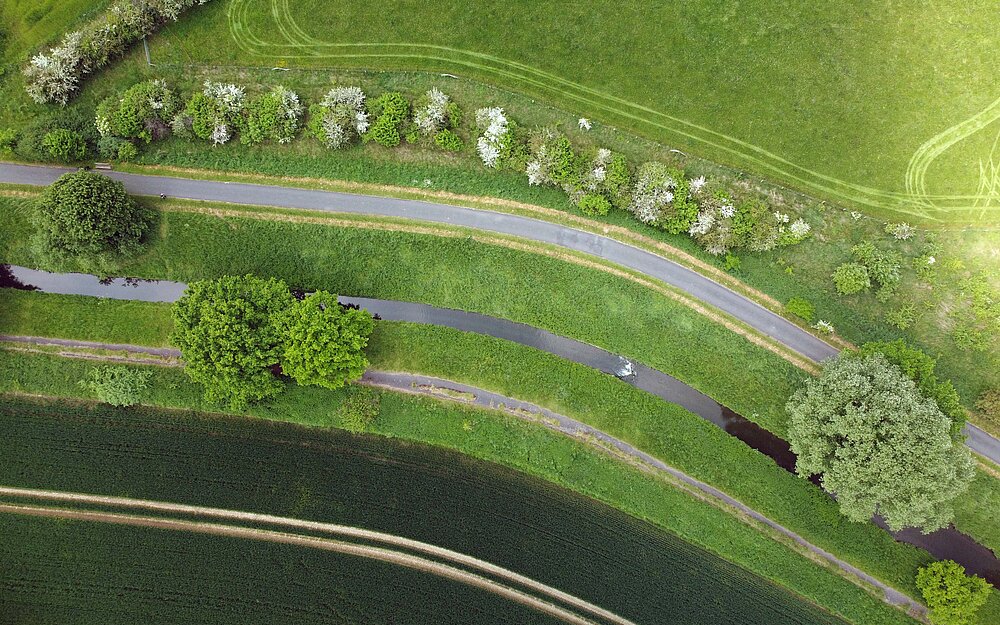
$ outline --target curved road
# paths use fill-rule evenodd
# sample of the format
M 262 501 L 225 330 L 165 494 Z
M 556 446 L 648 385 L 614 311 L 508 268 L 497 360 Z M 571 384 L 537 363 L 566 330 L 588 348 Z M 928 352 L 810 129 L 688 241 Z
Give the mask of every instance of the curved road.
M 762 306 L 701 274 L 657 255 L 611 238 L 542 220 L 485 210 L 429 202 L 268 185 L 224 182 L 112 172 L 105 173 L 122 182 L 131 193 L 143 195 L 165 194 L 171 197 L 249 205 L 262 205 L 333 212 L 389 216 L 461 226 L 500 233 L 559 246 L 602 258 L 672 285 L 744 322 L 801 355 L 818 362 L 835 356 L 838 352 L 836 348 Z M 0 163 L 0 182 L 44 186 L 73 169 Z M 967 423 L 963 431 L 972 450 L 1000 465 L 1000 441 L 974 425 Z

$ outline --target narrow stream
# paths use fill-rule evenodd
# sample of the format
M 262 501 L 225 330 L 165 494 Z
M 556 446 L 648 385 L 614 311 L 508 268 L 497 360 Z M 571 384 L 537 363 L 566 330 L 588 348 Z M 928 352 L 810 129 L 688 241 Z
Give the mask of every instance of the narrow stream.
M 409 302 L 340 296 L 340 303 L 359 306 L 383 319 L 438 325 L 508 340 L 539 349 L 612 375 L 621 367 L 623 357 L 591 345 L 523 324 L 479 314 Z M 783 469 L 794 473 L 795 456 L 786 441 L 673 377 L 639 363 L 633 363 L 636 374 L 623 380 L 666 401 L 679 405 L 711 422 L 749 446 L 773 459 Z M 0 288 L 4 287 L 61 294 L 97 296 L 112 299 L 170 303 L 178 299 L 186 287 L 184 283 L 130 278 L 101 279 L 92 275 L 71 273 L 57 274 L 11 265 L 0 265 Z M 950 525 L 926 535 L 913 528 L 891 533 L 896 540 L 923 548 L 936 558 L 953 560 L 964 566 L 969 573 L 978 574 L 1000 588 L 1000 561 L 992 551 Z M 872 521 L 887 530 L 883 519 L 877 517 Z

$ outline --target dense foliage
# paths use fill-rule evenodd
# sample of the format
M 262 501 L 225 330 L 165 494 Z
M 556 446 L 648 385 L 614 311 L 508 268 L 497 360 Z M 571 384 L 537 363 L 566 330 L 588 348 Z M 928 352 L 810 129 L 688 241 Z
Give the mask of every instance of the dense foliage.
M 150 214 L 129 196 L 121 183 L 94 172 L 82 171 L 65 174 L 44 190 L 36 203 L 35 220 L 40 238 L 39 251 L 60 258 L 67 256 L 96 256 L 134 251 L 150 226 Z
M 86 379 L 81 381 L 80 385 L 94 394 L 99 401 L 115 406 L 131 406 L 141 402 L 152 373 L 146 370 L 122 366 L 104 366 L 91 369 Z
M 220 145 L 229 141 L 238 129 L 242 128 L 244 111 L 246 104 L 246 96 L 243 86 L 205 81 L 202 92 L 195 93 L 189 101 L 184 113 L 184 119 L 175 121 L 176 126 L 189 125 L 195 137 L 211 141 L 214 145 Z
M 797 454 L 796 472 L 801 476 L 820 475 L 823 487 L 836 495 L 842 513 L 854 521 L 868 521 L 874 513 L 881 514 L 893 530 L 913 525 L 928 532 L 946 525 L 952 517 L 951 500 L 966 489 L 974 476 L 974 466 L 969 450 L 951 437 L 951 420 L 943 414 L 934 401 L 923 396 L 913 381 L 881 354 L 843 357 L 827 362 L 819 378 L 810 380 L 791 397 L 786 407 L 791 419 L 788 435 L 792 450 Z
M 99 104 L 96 110 L 95 125 L 102 137 L 116 137 L 121 139 L 146 143 L 166 137 L 170 131 L 170 123 L 181 107 L 181 103 L 176 93 L 169 88 L 163 80 L 151 80 L 138 83 L 128 89 L 119 97 L 108 97 Z
M 868 290 L 871 286 L 871 280 L 869 272 L 865 266 L 858 263 L 844 263 L 836 268 L 833 275 L 833 281 L 838 293 L 842 295 L 851 295 Z
M 369 102 L 368 109 L 369 115 L 375 120 L 363 137 L 385 147 L 397 147 L 401 141 L 401 134 L 410 116 L 410 105 L 407 99 L 399 92 L 386 92 L 374 100 Z
M 863 345 L 859 352 L 860 356 L 869 356 L 875 354 L 882 354 L 891 363 L 896 366 L 916 384 L 918 390 L 926 397 L 935 401 L 940 409 L 951 421 L 951 434 L 956 441 L 961 440 L 961 432 L 968 416 L 957 392 L 950 380 L 940 381 L 935 372 L 936 360 L 917 348 L 907 345 L 902 339 L 890 342 L 870 342 Z
M 247 108 L 240 139 L 244 145 L 256 145 L 265 141 L 274 141 L 278 143 L 290 143 L 298 131 L 303 108 L 298 96 L 295 92 L 278 85 L 270 91 L 251 99 Z
M 950 560 L 945 560 L 932 563 L 918 571 L 916 583 L 930 609 L 929 617 L 932 625 L 970 625 L 975 622 L 975 616 L 979 609 L 985 604 L 989 597 L 991 585 L 979 576 L 966 576 L 964 567 Z
M 66 163 L 83 160 L 86 156 L 87 146 L 83 137 L 74 131 L 66 129 L 56 129 L 46 134 L 43 138 L 42 144 L 48 151 L 52 159 Z
M 314 385 L 335 389 L 360 378 L 369 364 L 363 352 L 374 327 L 372 316 L 366 311 L 355 308 L 345 308 L 338 304 L 336 295 L 320 291 L 307 296 L 288 311 L 281 321 L 281 329 L 285 342 L 281 363 L 283 371 L 302 385 Z
M 181 12 L 197 4 L 203 4 L 209 0 L 146 0 L 142 2 L 131 0 L 115 0 L 101 17 L 85 26 L 82 30 L 67 34 L 61 43 L 48 52 L 35 55 L 24 70 L 27 93 L 36 102 L 66 104 L 74 93 L 81 79 L 88 74 L 107 65 L 111 59 L 122 54 L 130 45 L 154 31 L 166 22 L 176 20 Z
M 207 400 L 225 404 L 235 410 L 245 409 L 250 403 L 273 398 L 281 392 L 282 383 L 270 369 L 280 362 L 285 342 L 279 327 L 280 318 L 288 312 L 295 302 L 287 286 L 279 280 L 258 278 L 249 275 L 224 277 L 214 280 L 197 281 L 189 284 L 184 294 L 172 307 L 176 328 L 170 339 L 180 350 L 189 376 L 204 385 Z

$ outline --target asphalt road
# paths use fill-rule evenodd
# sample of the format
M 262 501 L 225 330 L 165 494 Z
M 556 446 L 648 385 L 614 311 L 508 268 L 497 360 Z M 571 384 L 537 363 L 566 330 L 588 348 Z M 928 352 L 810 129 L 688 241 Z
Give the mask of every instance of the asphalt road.
M 760 305 L 698 273 L 661 257 L 610 238 L 541 220 L 484 210 L 419 201 L 285 187 L 109 172 L 102 172 L 123 182 L 130 193 L 144 195 L 165 194 L 170 197 L 244 204 L 397 217 L 461 226 L 516 236 L 563 247 L 602 258 L 670 284 L 735 317 L 812 360 L 820 361 L 838 354 L 837 349 Z M 64 168 L 31 166 L 2 163 L 0 167 L 0 182 L 46 186 L 68 170 Z
M 607 237 L 540 220 L 490 211 L 428 202 L 276 186 L 209 181 L 181 178 L 106 172 L 110 176 L 121 181 L 131 193 L 143 195 L 165 194 L 171 197 L 252 205 L 263 205 L 335 212 L 389 216 L 456 225 L 506 234 L 559 246 L 600 257 L 675 286 L 696 298 L 729 314 L 804 356 L 818 362 L 837 355 L 837 349 L 762 306 L 700 274 L 664 258 Z M 72 169 L 0 163 L 0 182 L 33 185 L 46 185 Z M 1000 464 L 1000 441 L 970 423 L 964 430 L 970 449 Z

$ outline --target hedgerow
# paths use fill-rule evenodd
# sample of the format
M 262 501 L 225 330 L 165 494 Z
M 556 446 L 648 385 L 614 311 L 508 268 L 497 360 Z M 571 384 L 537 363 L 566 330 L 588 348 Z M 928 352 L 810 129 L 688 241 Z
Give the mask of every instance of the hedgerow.
M 24 70 L 27 94 L 36 102 L 66 104 L 75 92 L 82 78 L 88 74 L 107 65 L 111 59 L 120 55 L 132 44 L 169 21 L 176 21 L 181 12 L 193 6 L 203 4 L 209 0 L 146 0 L 140 3 L 129 0 L 115 0 L 103 15 L 78 31 L 67 34 L 59 45 L 44 53 L 34 55 Z
M 710 253 L 734 259 L 726 267 L 738 267 L 736 252 L 764 252 L 803 241 L 812 232 L 809 223 L 772 209 L 762 199 L 746 192 L 735 194 L 708 182 L 704 176 L 690 177 L 681 169 L 659 161 L 644 162 L 634 174 L 626 158 L 605 148 L 575 146 L 568 136 L 556 128 L 542 128 L 527 133 L 519 128 L 501 107 L 482 107 L 475 111 L 476 153 L 486 168 L 524 172 L 529 185 L 558 186 L 584 215 L 606 216 L 613 208 L 630 212 L 641 222 L 673 234 L 688 234 Z M 135 143 L 151 141 L 171 133 L 181 137 L 193 136 L 220 145 L 237 135 L 245 146 L 270 141 L 287 144 L 297 135 L 304 106 L 296 93 L 282 86 L 248 98 L 243 86 L 205 81 L 203 91 L 193 94 L 181 111 L 178 97 L 160 80 L 137 84 L 116 98 L 108 98 L 98 106 L 95 123 L 103 137 L 96 147 L 103 158 L 129 160 L 136 157 Z M 340 149 L 359 139 L 386 147 L 399 146 L 405 132 L 407 143 L 429 145 L 457 153 L 465 147 L 459 132 L 462 113 L 448 95 L 435 87 L 426 92 L 412 105 L 401 92 L 387 92 L 372 100 L 356 85 L 330 88 L 321 101 L 308 107 L 307 133 L 331 149 Z M 856 253 L 872 279 L 887 293 L 892 282 L 894 256 L 861 247 Z M 854 268 L 843 270 L 845 280 Z

